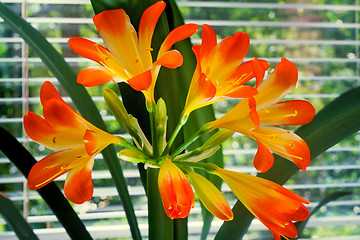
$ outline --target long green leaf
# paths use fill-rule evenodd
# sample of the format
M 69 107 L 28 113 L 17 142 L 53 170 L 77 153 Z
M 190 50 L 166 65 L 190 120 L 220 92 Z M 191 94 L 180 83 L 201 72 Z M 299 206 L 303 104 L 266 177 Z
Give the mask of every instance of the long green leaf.
M 336 200 L 341 197 L 352 194 L 352 192 L 350 191 L 336 191 L 329 194 L 322 199 L 315 208 L 311 211 L 309 216 L 306 220 L 297 222 L 295 224 L 296 227 L 298 232 L 298 237 L 293 239 L 295 240 L 302 236 L 302 233 L 311 216 L 313 215 L 329 202 Z
M 106 131 L 106 127 L 93 101 L 83 86 L 76 83 L 76 75 L 69 65 L 64 60 L 64 59 L 48 41 L 35 29 L 27 22 L 3 4 L 0 2 L 0 16 L 13 28 L 39 56 L 47 67 L 59 81 L 70 96 L 80 113 L 88 120 L 100 128 Z M 127 184 L 123 174 L 121 166 L 116 154 L 115 148 L 112 145 L 104 149 L 102 153 L 105 161 L 109 169 L 118 192 L 123 204 L 128 219 L 132 234 L 134 239 L 140 239 L 141 237 L 133 207 L 127 187 Z
M 67 200 L 59 189 L 54 182 L 52 182 L 42 188 L 37 190 L 40 195 L 43 199 L 48 205 L 54 213 L 60 222 L 64 227 L 68 234 L 72 239 L 91 240 L 92 238 L 86 229 L 83 223 L 73 209 Z M 37 162 L 29 152 L 19 143 L 15 137 L 14 137 L 4 129 L 0 126 L 0 149 L 8 158 L 22 173 L 26 177 L 27 177 L 33 165 Z
M 19 211 L 10 199 L 6 198 L 3 194 L 0 194 L 0 212 L 1 214 L 14 231 L 19 239 L 26 240 L 38 240 L 38 238 L 32 230 L 32 229 L 20 213 Z
M 312 162 L 319 155 L 334 145 L 350 135 L 359 131 L 360 127 L 359 121 L 360 117 L 360 86 L 346 92 L 330 103 L 316 115 L 312 122 L 299 128 L 296 133 L 306 141 L 310 149 Z M 242 204 L 238 201 L 233 208 L 235 215 L 234 220 L 224 223 L 218 232 L 215 239 L 219 240 L 232 239 L 241 239 L 246 232 L 253 218 L 253 217 Z M 267 172 L 259 175 L 259 176 L 282 185 L 294 174 L 300 170 L 290 161 L 275 155 L 275 162 L 273 167 Z

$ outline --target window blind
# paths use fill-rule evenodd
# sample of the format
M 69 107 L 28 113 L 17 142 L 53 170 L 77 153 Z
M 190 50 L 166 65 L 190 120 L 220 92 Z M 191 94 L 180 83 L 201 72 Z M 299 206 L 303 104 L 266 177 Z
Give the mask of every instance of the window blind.
M 359 67 L 359 13 L 360 7 L 357 0 L 345 0 L 340 2 L 335 0 L 313 1 L 282 1 L 258 0 L 257 2 L 247 1 L 178 1 L 178 5 L 187 22 L 199 24 L 207 23 L 215 29 L 219 40 L 233 34 L 237 31 L 245 31 L 250 35 L 251 41 L 250 49 L 247 55 L 249 59 L 255 56 L 270 61 L 272 70 L 282 57 L 286 57 L 295 63 L 299 71 L 299 81 L 296 90 L 285 98 L 290 99 L 307 99 L 319 110 L 326 104 L 348 89 L 358 86 L 360 82 Z M 299 172 L 287 182 L 286 187 L 311 201 L 309 208 L 313 208 L 326 195 L 337 190 L 351 190 L 353 194 L 330 203 L 324 207 L 311 219 L 305 232 L 308 238 L 329 239 L 360 239 L 360 233 L 360 181 L 360 134 L 357 133 L 341 142 L 314 160 L 306 172 Z M 4 22 L 0 19 L 0 124 L 18 138 L 38 160 L 51 152 L 28 139 L 22 129 L 22 117 L 29 109 L 41 115 L 39 92 L 41 84 L 48 79 L 56 85 L 67 103 L 71 101 L 37 56 Z M 70 50 L 67 44 L 68 37 L 79 36 L 101 43 L 92 21 L 93 12 L 89 0 L 1 0 L 27 20 L 45 36 L 64 56 L 76 72 L 93 64 Z M 131 237 L 121 202 L 100 154 L 96 159 L 93 175 L 95 190 L 93 199 L 89 202 L 74 207 L 94 238 L 98 239 Z M 50 210 L 35 191 L 29 191 L 26 186 L 26 180 L 4 156 L 0 154 L 0 190 L 14 201 L 41 239 L 68 239 L 67 234 Z M 256 143 L 236 133 L 233 138 L 224 144 L 224 151 L 226 168 L 246 173 L 255 174 L 252 162 L 257 147 Z M 146 199 L 136 168 L 133 164 L 122 162 L 143 237 L 147 235 L 147 212 Z M 120 128 L 102 100 L 102 87 L 88 89 L 112 133 L 124 135 L 124 130 Z M 189 218 L 189 231 L 196 240 L 201 232 L 201 211 L 198 201 Z M 259 221 L 254 220 L 245 239 L 270 239 L 272 235 Z M 216 115 L 220 116 L 237 103 L 236 98 L 214 104 Z M 15 235 L 3 219 L 0 219 L 0 239 L 14 239 Z M 223 222 L 214 219 L 211 229 L 209 239 L 211 239 Z M 222 190 L 233 205 L 236 200 L 224 184 Z M 200 34 L 196 34 L 191 38 L 194 44 L 200 43 Z M 65 177 L 61 177 L 56 181 L 61 187 Z

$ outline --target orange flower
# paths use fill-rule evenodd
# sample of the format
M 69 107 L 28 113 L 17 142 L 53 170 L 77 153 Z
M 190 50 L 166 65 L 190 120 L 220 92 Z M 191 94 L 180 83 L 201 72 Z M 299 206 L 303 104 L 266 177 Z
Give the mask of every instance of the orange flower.
M 161 197 L 165 212 L 170 219 L 184 218 L 188 216 L 191 208 L 194 206 L 195 202 L 194 194 L 191 186 L 188 180 L 183 172 L 172 162 L 170 158 L 165 157 L 163 163 L 160 168 L 158 179 L 158 184 Z
M 160 1 L 147 8 L 140 19 L 139 30 L 138 36 L 125 11 L 121 9 L 104 11 L 94 16 L 93 21 L 107 48 L 105 48 L 94 42 L 78 37 L 71 38 L 68 42 L 70 47 L 81 56 L 88 58 L 101 64 L 103 66 L 91 67 L 84 70 L 78 75 L 77 81 L 87 87 L 96 86 L 111 81 L 118 82 L 125 81 L 134 89 L 138 91 L 143 91 L 148 103 L 154 103 L 154 89 L 156 80 L 161 66 L 171 68 L 175 68 L 181 66 L 183 62 L 182 55 L 176 50 L 169 50 L 173 44 L 190 36 L 197 31 L 198 26 L 194 24 L 185 24 L 171 31 L 162 44 L 159 51 L 155 62 L 153 62 L 151 54 L 151 42 L 156 24 L 166 5 L 164 2 Z
M 297 237 L 297 230 L 293 222 L 305 220 L 309 215 L 309 210 L 302 204 L 304 203 L 309 204 L 310 202 L 281 186 L 275 183 L 258 177 L 222 169 L 213 165 L 210 172 L 222 178 L 231 189 L 236 196 L 252 214 L 256 217 L 273 233 L 275 240 L 281 240 L 280 235 L 292 238 Z
M 118 143 L 120 138 L 107 133 L 99 129 L 84 119 L 66 104 L 50 82 L 45 82 L 40 91 L 40 97 L 43 108 L 43 112 L 44 118 L 32 112 L 24 116 L 24 127 L 28 136 L 35 141 L 57 152 L 53 153 L 37 162 L 30 171 L 28 178 L 28 187 L 33 190 L 39 189 L 63 174 L 69 172 L 66 178 L 64 190 L 66 197 L 71 201 L 79 204 L 84 202 L 90 200 L 93 194 L 93 186 L 91 178 L 91 174 L 95 156 L 107 146 L 112 143 Z
M 310 152 L 308 147 L 304 140 L 292 132 L 273 126 L 286 125 L 299 125 L 309 123 L 315 115 L 315 109 L 309 102 L 301 100 L 296 100 L 279 102 L 285 95 L 294 89 L 297 81 L 298 75 L 295 65 L 286 59 L 282 59 L 273 72 L 268 77 L 258 88 L 258 94 L 251 98 L 242 100 L 240 103 L 222 117 L 208 124 L 212 128 L 224 128 L 239 132 L 256 140 L 258 144 L 258 149 L 254 161 L 254 165 L 258 171 L 263 172 L 267 171 L 273 164 L 274 159 L 269 149 L 275 153 L 295 163 L 301 170 L 306 170 L 310 163 Z
M 194 110 L 216 102 L 227 97 L 243 98 L 252 96 L 257 93 L 256 89 L 262 80 L 265 72 L 269 66 L 269 62 L 262 60 L 254 59 L 250 61 L 242 63 L 248 50 L 250 42 L 248 34 L 244 32 L 237 32 L 234 36 L 230 36 L 224 39 L 218 44 L 214 30 L 209 26 L 204 24 L 202 30 L 202 44 L 194 46 L 193 49 L 197 59 L 197 65 L 190 86 L 183 115 L 187 115 Z M 257 83 L 255 88 L 243 84 L 254 78 L 255 76 Z

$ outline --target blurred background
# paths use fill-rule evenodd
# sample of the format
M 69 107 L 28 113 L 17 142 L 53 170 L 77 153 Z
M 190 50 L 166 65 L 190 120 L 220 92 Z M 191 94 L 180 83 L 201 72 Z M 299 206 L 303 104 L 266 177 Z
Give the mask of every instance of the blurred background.
M 271 64 L 270 72 L 283 56 L 295 63 L 299 71 L 299 79 L 297 87 L 286 99 L 304 99 L 312 103 L 318 111 L 340 94 L 360 85 L 359 32 L 359 14 L 360 8 L 358 0 L 302 0 L 292 1 L 274 0 L 192 1 L 179 0 L 178 4 L 186 21 L 201 25 L 206 23 L 212 26 L 216 32 L 219 40 L 238 31 L 248 32 L 252 42 L 246 59 L 256 57 L 268 60 Z M 355 133 L 315 159 L 306 172 L 299 172 L 286 183 L 286 187 L 311 201 L 310 209 L 317 205 L 319 201 L 330 193 L 340 190 L 349 190 L 352 194 L 334 201 L 323 207 L 310 219 L 303 239 L 360 239 L 360 133 Z M 38 57 L 11 28 L 0 18 L 0 125 L 17 137 L 38 160 L 52 152 L 31 141 L 23 131 L 22 116 L 30 110 L 42 116 L 42 109 L 39 99 L 39 90 L 44 81 L 52 81 L 65 100 L 71 103 L 66 93 Z M 101 43 L 92 19 L 94 14 L 89 0 L 1 0 L 28 21 L 46 37 L 66 59 L 76 72 L 95 64 L 84 58 L 80 57 L 68 47 L 67 41 L 70 37 L 79 36 Z M 95 161 L 93 176 L 95 189 L 94 198 L 89 202 L 73 206 L 95 239 L 130 239 L 130 233 L 121 203 L 101 155 Z M 67 239 L 67 234 L 51 211 L 36 192 L 27 189 L 26 180 L 1 152 L 0 155 L 0 190 L 14 201 L 40 238 L 45 239 Z M 257 147 L 257 142 L 238 134 L 224 144 L 225 168 L 256 175 L 252 163 Z M 143 236 L 147 234 L 147 202 L 136 165 L 121 160 Z M 127 137 L 124 129 L 120 128 L 103 100 L 102 90 L 107 87 L 117 91 L 117 86 L 112 83 L 87 89 L 93 98 L 111 133 Z M 189 218 L 190 239 L 199 239 L 202 223 L 200 203 L 197 202 Z M 254 220 L 245 239 L 272 239 L 272 235 L 259 221 Z M 214 105 L 216 116 L 220 116 L 237 104 L 238 99 L 228 99 Z M 11 229 L 0 215 L 0 239 L 16 239 Z M 224 184 L 222 190 L 232 206 L 237 200 Z M 214 219 L 208 240 L 213 238 L 222 221 Z M 191 40 L 195 45 L 201 42 L 201 32 L 194 34 Z M 57 182 L 61 188 L 65 178 L 61 177 Z

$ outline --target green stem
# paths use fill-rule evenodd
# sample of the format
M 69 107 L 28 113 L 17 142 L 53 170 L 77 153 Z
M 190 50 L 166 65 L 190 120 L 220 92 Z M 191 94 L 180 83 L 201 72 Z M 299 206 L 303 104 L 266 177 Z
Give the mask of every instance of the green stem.
M 179 219 L 175 219 L 174 222 L 174 240 L 187 240 L 188 238 L 188 228 L 187 224 L 188 222 L 188 218 L 183 218 Z
M 185 124 L 188 118 L 187 116 L 181 115 L 180 119 L 169 140 L 162 154 L 163 157 L 169 153 L 172 146 L 181 129 Z
M 153 150 L 153 156 L 154 160 L 159 160 L 157 159 L 161 156 L 160 155 L 158 140 L 157 128 L 156 113 L 156 107 L 152 107 L 153 111 L 150 112 L 150 121 L 151 135 Z
M 202 133 L 201 129 L 197 132 L 194 135 L 188 139 L 179 147 L 174 151 L 175 152 L 171 154 L 171 157 L 174 158 L 182 152 L 191 144 L 196 140 L 202 135 Z
M 174 236 L 174 227 L 173 222 L 166 214 L 164 210 L 161 198 L 158 187 L 158 177 L 159 169 L 155 168 L 147 168 L 147 183 L 148 205 L 148 212 L 149 234 L 149 240 L 172 240 Z

